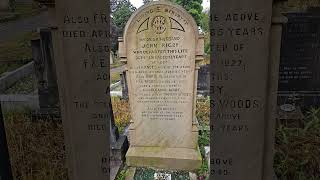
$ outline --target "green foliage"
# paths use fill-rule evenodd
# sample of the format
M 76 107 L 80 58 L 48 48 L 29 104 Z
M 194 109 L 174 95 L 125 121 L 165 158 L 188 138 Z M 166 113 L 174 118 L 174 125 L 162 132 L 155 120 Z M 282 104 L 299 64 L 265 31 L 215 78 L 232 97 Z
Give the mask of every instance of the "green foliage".
M 208 161 L 207 160 L 203 160 L 202 163 L 201 167 L 200 168 L 197 173 L 199 177 L 207 176 L 208 170 L 209 172 Z
M 274 165 L 275 171 L 277 175 L 280 179 L 301 180 L 307 179 L 312 180 L 319 179 L 320 175 L 320 168 L 319 170 L 320 162 L 320 109 L 311 109 L 307 114 L 306 118 L 303 120 L 302 125 L 297 125 L 294 127 L 288 127 L 280 122 L 280 124 L 276 131 L 276 152 L 274 161 Z
M 206 98 L 199 98 L 197 99 L 196 108 L 196 116 L 198 120 L 200 125 L 203 126 L 208 126 L 209 124 L 210 105 L 210 98 L 208 97 Z
M 202 21 L 202 9 L 203 11 L 202 4 L 202 0 L 173 0 L 173 2 L 175 2 L 183 7 L 192 15 L 196 22 L 198 26 L 200 26 Z
M 130 2 L 131 1 L 125 0 L 121 0 L 117 2 L 114 12 L 112 14 L 112 20 L 115 25 L 119 28 L 121 32 L 119 33 L 123 33 L 123 31 L 127 22 L 132 14 L 136 9 Z
M 125 100 L 123 100 L 118 97 L 113 97 L 111 98 L 112 102 L 113 113 L 116 125 L 118 128 L 120 133 L 123 133 L 124 129 L 128 126 L 131 118 L 130 113 L 129 103 Z
M 201 13 L 201 23 L 200 25 L 203 31 L 205 32 L 209 32 L 209 15 L 210 11 L 208 10 L 206 11 Z
M 156 171 L 152 169 L 137 168 L 134 178 L 134 180 L 154 179 L 154 174 Z
M 121 80 L 121 76 L 119 72 L 115 73 L 112 73 L 110 77 L 110 81 L 112 84 L 117 82 Z
M 13 40 L 7 41 L 0 43 L 0 62 L 3 61 L 12 62 L 21 61 L 18 63 L 23 64 L 29 61 L 32 57 L 31 43 L 31 39 L 32 39 L 38 36 L 38 35 L 39 34 L 30 32 L 30 33 L 23 34 L 23 35 Z
M 205 149 L 204 147 L 209 145 L 210 141 L 210 137 L 209 132 L 208 130 L 203 130 L 199 132 L 198 142 L 200 151 L 202 158 L 202 164 L 200 168 L 201 169 L 198 169 L 197 173 L 200 179 L 200 176 L 203 179 L 208 176 L 209 167 L 208 166 L 208 162 L 206 158 L 205 157 Z M 201 129 L 206 129 L 203 127 L 201 127 Z
M 201 147 L 208 146 L 210 142 L 210 134 L 208 130 L 202 130 L 199 135 L 198 142 L 199 146 Z M 205 126 L 202 126 L 202 129 L 205 129 Z
M 36 90 L 36 86 L 35 86 L 37 82 L 36 81 L 36 77 L 34 75 L 30 75 L 18 81 L 11 87 L 4 92 L 6 94 L 29 94 L 35 91 Z
M 122 169 L 118 175 L 117 174 L 116 180 L 125 180 L 126 179 L 126 175 L 127 175 L 126 169 L 123 170 Z

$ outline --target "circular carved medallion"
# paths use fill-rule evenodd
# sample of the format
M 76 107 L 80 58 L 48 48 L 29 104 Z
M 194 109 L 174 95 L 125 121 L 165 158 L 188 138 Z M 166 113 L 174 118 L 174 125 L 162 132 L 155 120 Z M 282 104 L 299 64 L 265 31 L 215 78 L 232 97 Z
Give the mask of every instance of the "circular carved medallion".
M 154 31 L 158 34 L 163 34 L 161 33 L 165 32 L 166 28 L 166 18 L 162 16 L 156 16 L 152 21 L 152 27 Z

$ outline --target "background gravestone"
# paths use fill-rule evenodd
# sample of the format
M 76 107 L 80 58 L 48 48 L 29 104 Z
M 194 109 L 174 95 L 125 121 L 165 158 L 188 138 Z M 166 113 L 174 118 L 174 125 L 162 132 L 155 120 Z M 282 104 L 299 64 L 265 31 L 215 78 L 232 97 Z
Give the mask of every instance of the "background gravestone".
M 59 98 L 57 82 L 56 73 L 56 69 L 53 57 L 54 55 L 52 44 L 52 38 L 50 29 L 39 29 L 40 39 L 31 40 L 33 58 L 35 63 L 34 62 L 35 67 L 36 75 L 38 82 L 39 107 L 42 109 L 58 108 L 59 104 Z
M 109 142 L 110 116 L 110 91 L 109 87 L 110 71 L 109 30 L 110 17 L 109 16 L 109 4 L 102 0 L 94 0 L 89 2 L 84 0 L 75 2 L 71 0 L 57 0 L 55 6 L 57 29 L 52 32 L 54 52 L 60 100 L 60 107 L 62 116 L 67 154 L 69 175 L 69 179 L 74 180 L 100 180 L 109 179 L 109 154 L 110 146 Z
M 203 96 L 207 96 L 209 95 L 210 83 L 210 70 L 209 72 L 210 65 L 201 65 L 199 71 L 198 75 L 197 90 L 198 94 L 205 95 Z
M 278 103 L 279 105 L 286 104 L 292 104 L 299 106 L 303 109 L 308 109 L 312 106 L 316 107 L 320 107 L 320 29 L 320 13 L 307 13 L 288 13 L 284 15 L 288 18 L 288 23 L 284 26 L 281 51 L 279 86 L 279 94 Z
M 121 80 L 122 94 L 122 99 L 127 100 L 129 99 L 128 94 L 128 85 L 126 72 L 128 71 L 124 71 L 119 75 L 121 76 Z
M 124 38 L 120 38 L 119 51 L 119 56 L 123 59 L 127 59 L 127 71 L 129 94 L 129 100 L 131 109 L 132 119 L 129 129 L 129 136 L 130 146 L 126 157 L 128 166 L 148 166 L 167 169 L 175 169 L 194 170 L 200 167 L 201 163 L 201 156 L 198 149 L 198 126 L 195 114 L 195 104 L 197 85 L 197 69 L 195 62 L 203 59 L 203 37 L 199 35 L 197 25 L 191 16 L 181 7 L 177 6 L 165 1 L 158 1 L 156 2 L 151 2 L 141 8 L 134 13 L 129 20 L 125 29 Z
M 272 162 L 273 136 L 274 130 L 273 125 L 275 121 L 274 114 L 274 107 L 276 103 L 277 81 L 278 77 L 276 71 L 278 63 L 278 52 L 277 48 L 280 44 L 280 40 L 278 35 L 281 30 L 281 26 L 271 27 L 272 5 L 272 1 L 256 0 L 246 0 L 242 1 L 232 0 L 219 0 L 212 3 L 211 16 L 211 62 L 210 72 L 211 76 L 210 80 L 211 108 L 211 141 L 210 143 L 212 151 L 210 154 L 211 167 L 210 179 L 233 180 L 233 179 L 242 180 L 272 179 L 273 174 L 272 169 Z M 273 20 L 276 24 L 280 24 L 279 20 L 276 16 Z M 270 30 L 276 34 L 270 35 Z

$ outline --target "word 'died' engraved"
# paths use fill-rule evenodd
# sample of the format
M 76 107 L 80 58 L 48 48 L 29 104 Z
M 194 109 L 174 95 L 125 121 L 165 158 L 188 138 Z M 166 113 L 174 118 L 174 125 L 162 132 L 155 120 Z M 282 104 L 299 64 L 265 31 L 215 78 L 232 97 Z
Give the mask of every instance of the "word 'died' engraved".
M 108 38 L 109 36 L 109 32 L 105 30 L 90 30 L 86 31 L 82 30 L 63 30 L 62 33 L 63 38 Z
M 106 129 L 106 124 L 88 124 L 88 130 L 91 131 L 105 131 Z

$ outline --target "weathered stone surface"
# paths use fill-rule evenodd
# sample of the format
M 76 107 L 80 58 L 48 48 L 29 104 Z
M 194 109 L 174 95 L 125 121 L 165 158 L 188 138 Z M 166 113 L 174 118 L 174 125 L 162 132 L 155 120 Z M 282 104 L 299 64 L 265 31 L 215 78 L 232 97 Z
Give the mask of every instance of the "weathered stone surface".
M 278 37 L 279 30 L 279 26 L 272 28 L 273 36 L 270 35 L 271 28 L 272 6 L 272 1 L 256 0 L 247 0 L 241 1 L 231 0 L 215 1 L 215 3 L 212 8 L 211 21 L 211 38 L 212 46 L 210 74 L 211 73 L 210 85 L 211 97 L 211 149 L 210 158 L 211 164 L 210 179 L 233 180 L 233 179 L 242 180 L 270 179 L 270 165 L 269 161 L 272 156 L 272 128 L 275 119 L 273 115 L 276 104 L 275 100 L 277 87 L 277 73 L 274 73 L 277 68 L 279 60 L 277 47 L 280 45 Z
M 110 147 L 109 132 L 110 108 L 109 83 L 110 75 L 109 70 L 110 66 L 109 43 L 109 26 L 110 22 L 107 1 L 97 0 L 90 1 L 82 0 L 75 2 L 71 0 L 57 0 L 55 5 L 56 9 L 56 20 L 58 28 L 52 32 L 54 52 L 54 59 L 56 64 L 60 101 L 61 112 L 65 135 L 65 140 L 68 164 L 69 175 L 69 179 L 74 180 L 102 180 L 109 179 L 109 153 Z
M 127 71 L 129 94 L 129 100 L 131 108 L 132 120 L 129 130 L 130 147 L 127 156 L 127 164 L 134 166 L 151 166 L 160 168 L 177 169 L 185 169 L 189 170 L 199 168 L 201 163 L 201 157 L 198 152 L 197 143 L 198 132 L 197 121 L 195 115 L 195 102 L 197 86 L 197 73 L 196 60 L 201 60 L 203 53 L 203 37 L 199 35 L 196 23 L 191 16 L 183 8 L 164 1 L 158 1 L 149 3 L 138 10 L 134 14 L 129 20 L 125 29 L 124 38 L 120 38 L 119 51 L 119 55 L 123 60 L 127 61 Z
M 16 94 L 11 95 L 7 94 L 9 95 L 0 95 L 0 101 L 2 105 L 3 110 L 9 111 L 16 110 L 22 110 L 26 108 L 33 110 L 35 110 L 39 109 L 39 105 L 38 96 L 34 95 Z
M 201 166 L 201 156 L 200 152 L 196 153 L 194 149 L 183 148 L 151 147 L 130 147 L 127 153 L 127 163 L 129 166 L 150 167 L 156 167 L 162 169 L 180 169 L 192 171 Z
M 7 88 L 8 89 L 18 81 L 21 79 L 26 77 L 33 73 L 34 73 L 34 62 L 32 61 L 25 65 L 24 65 L 17 69 L 11 72 L 6 73 L 4 76 L 0 77 L 0 92 L 4 92 Z

